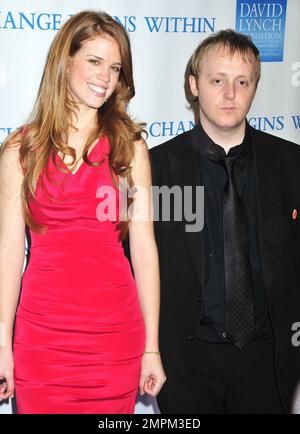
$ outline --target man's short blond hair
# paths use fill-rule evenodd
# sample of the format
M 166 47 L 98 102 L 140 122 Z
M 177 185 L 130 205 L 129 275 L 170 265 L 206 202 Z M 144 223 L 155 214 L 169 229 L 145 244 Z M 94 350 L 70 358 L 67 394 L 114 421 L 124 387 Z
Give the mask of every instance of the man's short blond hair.
M 189 65 L 189 73 L 198 79 L 201 68 L 201 62 L 206 52 L 210 49 L 216 46 L 219 46 L 229 50 L 230 54 L 238 53 L 245 59 L 250 56 L 253 56 L 256 64 L 256 86 L 260 78 L 261 70 L 260 54 L 258 49 L 252 41 L 250 37 L 244 34 L 238 33 L 231 29 L 222 30 L 209 36 L 200 43 L 192 55 Z

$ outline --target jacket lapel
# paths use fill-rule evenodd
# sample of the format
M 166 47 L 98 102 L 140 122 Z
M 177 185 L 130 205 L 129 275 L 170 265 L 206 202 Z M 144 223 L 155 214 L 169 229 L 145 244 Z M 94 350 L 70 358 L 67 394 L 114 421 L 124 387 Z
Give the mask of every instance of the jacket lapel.
M 194 150 L 198 138 L 197 131 L 197 126 L 191 133 L 189 137 L 190 140 L 185 143 L 183 143 L 176 149 L 168 152 L 172 181 L 172 185 L 177 185 L 182 187 L 182 193 L 183 201 L 182 208 L 183 222 L 182 229 L 184 232 L 185 245 L 197 276 L 201 285 L 202 289 L 204 285 L 205 267 L 204 243 L 203 236 L 203 231 L 191 232 L 186 231 L 186 225 L 190 225 L 192 223 L 187 220 L 184 211 L 185 197 L 183 193 L 183 186 L 190 186 L 194 188 L 197 186 L 201 186 L 201 180 L 198 156 Z M 196 208 L 194 205 L 193 207 L 194 211 Z
M 280 174 L 280 155 L 271 143 L 265 141 L 263 135 L 252 129 L 252 139 L 254 154 L 257 198 L 259 241 L 259 246 L 262 270 L 264 280 L 267 291 L 270 292 L 272 281 L 272 275 L 274 262 L 274 258 L 277 246 L 280 239 L 280 221 L 282 210 L 282 186 Z

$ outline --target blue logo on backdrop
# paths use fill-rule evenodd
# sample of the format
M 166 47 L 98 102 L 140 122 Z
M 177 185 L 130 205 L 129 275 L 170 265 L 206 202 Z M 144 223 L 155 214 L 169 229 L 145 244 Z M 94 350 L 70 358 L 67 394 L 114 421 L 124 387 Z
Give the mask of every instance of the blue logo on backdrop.
M 134 32 L 140 27 L 142 27 L 151 34 L 162 33 L 206 33 L 215 31 L 215 25 L 216 17 L 188 17 L 184 16 L 180 17 L 168 16 L 147 16 L 138 18 L 135 16 L 112 16 L 116 21 L 124 26 L 128 32 Z M 55 30 L 59 30 L 64 23 L 73 14 L 63 15 L 59 13 L 42 13 L 34 12 L 0 11 L 0 30 L 41 30 L 46 31 Z
M 252 117 L 248 118 L 249 124 L 253 127 L 257 129 L 262 131 L 266 131 L 271 133 L 274 131 L 280 131 L 288 129 L 292 130 L 293 129 L 298 132 L 300 131 L 300 114 L 291 114 L 290 116 L 286 116 L 281 115 L 269 117 L 267 116 L 256 117 Z
M 160 32 L 167 33 L 198 33 L 215 32 L 215 17 L 208 18 L 204 17 L 176 17 L 170 16 L 162 17 L 148 16 L 144 17 L 148 29 L 150 33 L 156 33 Z
M 261 131 L 270 131 L 268 132 L 276 131 L 280 131 L 284 129 L 285 127 L 285 121 L 284 116 L 276 116 L 270 117 L 265 116 L 261 117 L 252 117 L 248 119 L 249 124 L 254 128 Z
M 2 144 L 7 136 L 13 132 L 13 128 L 11 127 L 0 127 L 0 145 Z
M 10 11 L 6 13 L 0 11 L 0 29 L 9 30 L 22 30 L 29 29 L 33 30 L 37 29 L 42 30 L 59 30 L 62 24 L 62 14 L 39 13 L 32 13 L 14 12 Z
M 280 115 L 270 117 L 266 116 L 255 117 L 253 116 L 248 118 L 249 124 L 256 129 L 272 133 L 273 132 L 280 131 L 288 129 L 300 132 L 300 114 L 291 114 L 287 117 Z M 169 138 L 179 135 L 195 127 L 195 122 L 191 120 L 181 120 L 177 121 L 173 120 L 157 120 L 152 122 L 148 122 L 146 128 L 150 137 L 156 138 L 163 137 Z M 0 127 L 0 145 L 3 143 L 7 136 L 13 132 L 17 127 Z
M 299 115 L 295 115 L 291 116 L 291 117 L 293 121 L 294 126 L 296 130 L 300 130 L 300 113 Z
M 283 57 L 285 33 L 286 9 L 287 0 L 263 0 L 237 0 L 236 17 L 236 31 L 249 35 L 259 50 L 261 55 L 261 60 L 267 62 L 283 61 Z
M 185 132 L 195 127 L 195 123 L 191 121 L 173 121 L 159 120 L 161 121 L 156 121 L 147 124 L 146 128 L 149 136 L 157 138 L 158 137 L 171 137 L 176 136 Z
M 0 29 L 7 30 L 42 30 L 46 31 L 53 30 L 59 30 L 66 20 L 70 18 L 73 14 L 63 15 L 59 13 L 52 13 L 22 12 L 10 11 L 6 12 L 0 11 Z M 120 17 L 114 16 L 115 20 L 123 25 L 130 32 L 134 32 L 136 29 L 136 16 L 126 16 Z

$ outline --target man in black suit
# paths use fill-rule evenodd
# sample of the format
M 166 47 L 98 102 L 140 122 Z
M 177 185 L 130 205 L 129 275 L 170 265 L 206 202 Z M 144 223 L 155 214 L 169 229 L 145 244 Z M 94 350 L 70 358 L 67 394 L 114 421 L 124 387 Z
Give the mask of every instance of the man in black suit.
M 152 149 L 153 183 L 156 188 L 166 186 L 155 211 L 158 218 L 155 228 L 160 260 L 161 288 L 160 347 L 167 380 L 157 399 L 162 413 L 289 413 L 300 376 L 300 348 L 293 343 L 295 324 L 300 321 L 300 146 L 256 130 L 247 123 L 246 118 L 255 94 L 260 75 L 259 52 L 250 39 L 231 30 L 225 30 L 209 36 L 196 48 L 189 65 L 189 83 L 191 92 L 199 107 L 200 121 L 194 129 Z M 204 185 L 203 229 L 199 223 L 199 195 L 195 189 Z M 180 200 L 174 194 L 169 202 L 165 191 L 179 185 L 182 196 Z M 164 208 L 171 204 L 170 219 L 162 218 L 168 214 Z M 190 216 L 195 214 L 195 231 L 191 226 Z M 183 219 L 179 218 L 178 210 L 182 210 Z

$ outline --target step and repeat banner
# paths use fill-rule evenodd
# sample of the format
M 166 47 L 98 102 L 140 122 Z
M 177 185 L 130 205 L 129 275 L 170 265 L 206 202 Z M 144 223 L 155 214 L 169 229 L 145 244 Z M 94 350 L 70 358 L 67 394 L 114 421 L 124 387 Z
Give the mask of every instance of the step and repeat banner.
M 84 9 L 104 10 L 127 28 L 132 44 L 136 96 L 130 104 L 130 113 L 137 120 L 147 122 L 148 144 L 151 148 L 195 126 L 194 115 L 185 95 L 185 71 L 189 58 L 200 41 L 215 31 L 230 28 L 251 35 L 261 52 L 262 62 L 262 75 L 254 103 L 248 116 L 249 123 L 256 128 L 300 144 L 300 0 L 292 0 L 188 0 L 76 0 L 0 0 L 0 143 L 16 128 L 25 122 L 32 108 L 37 92 L 49 45 L 62 24 L 72 15 Z M 159 412 L 155 401 L 139 398 L 136 407 L 136 413 L 152 413 Z M 11 412 L 11 404 L 1 404 L 0 413 Z

